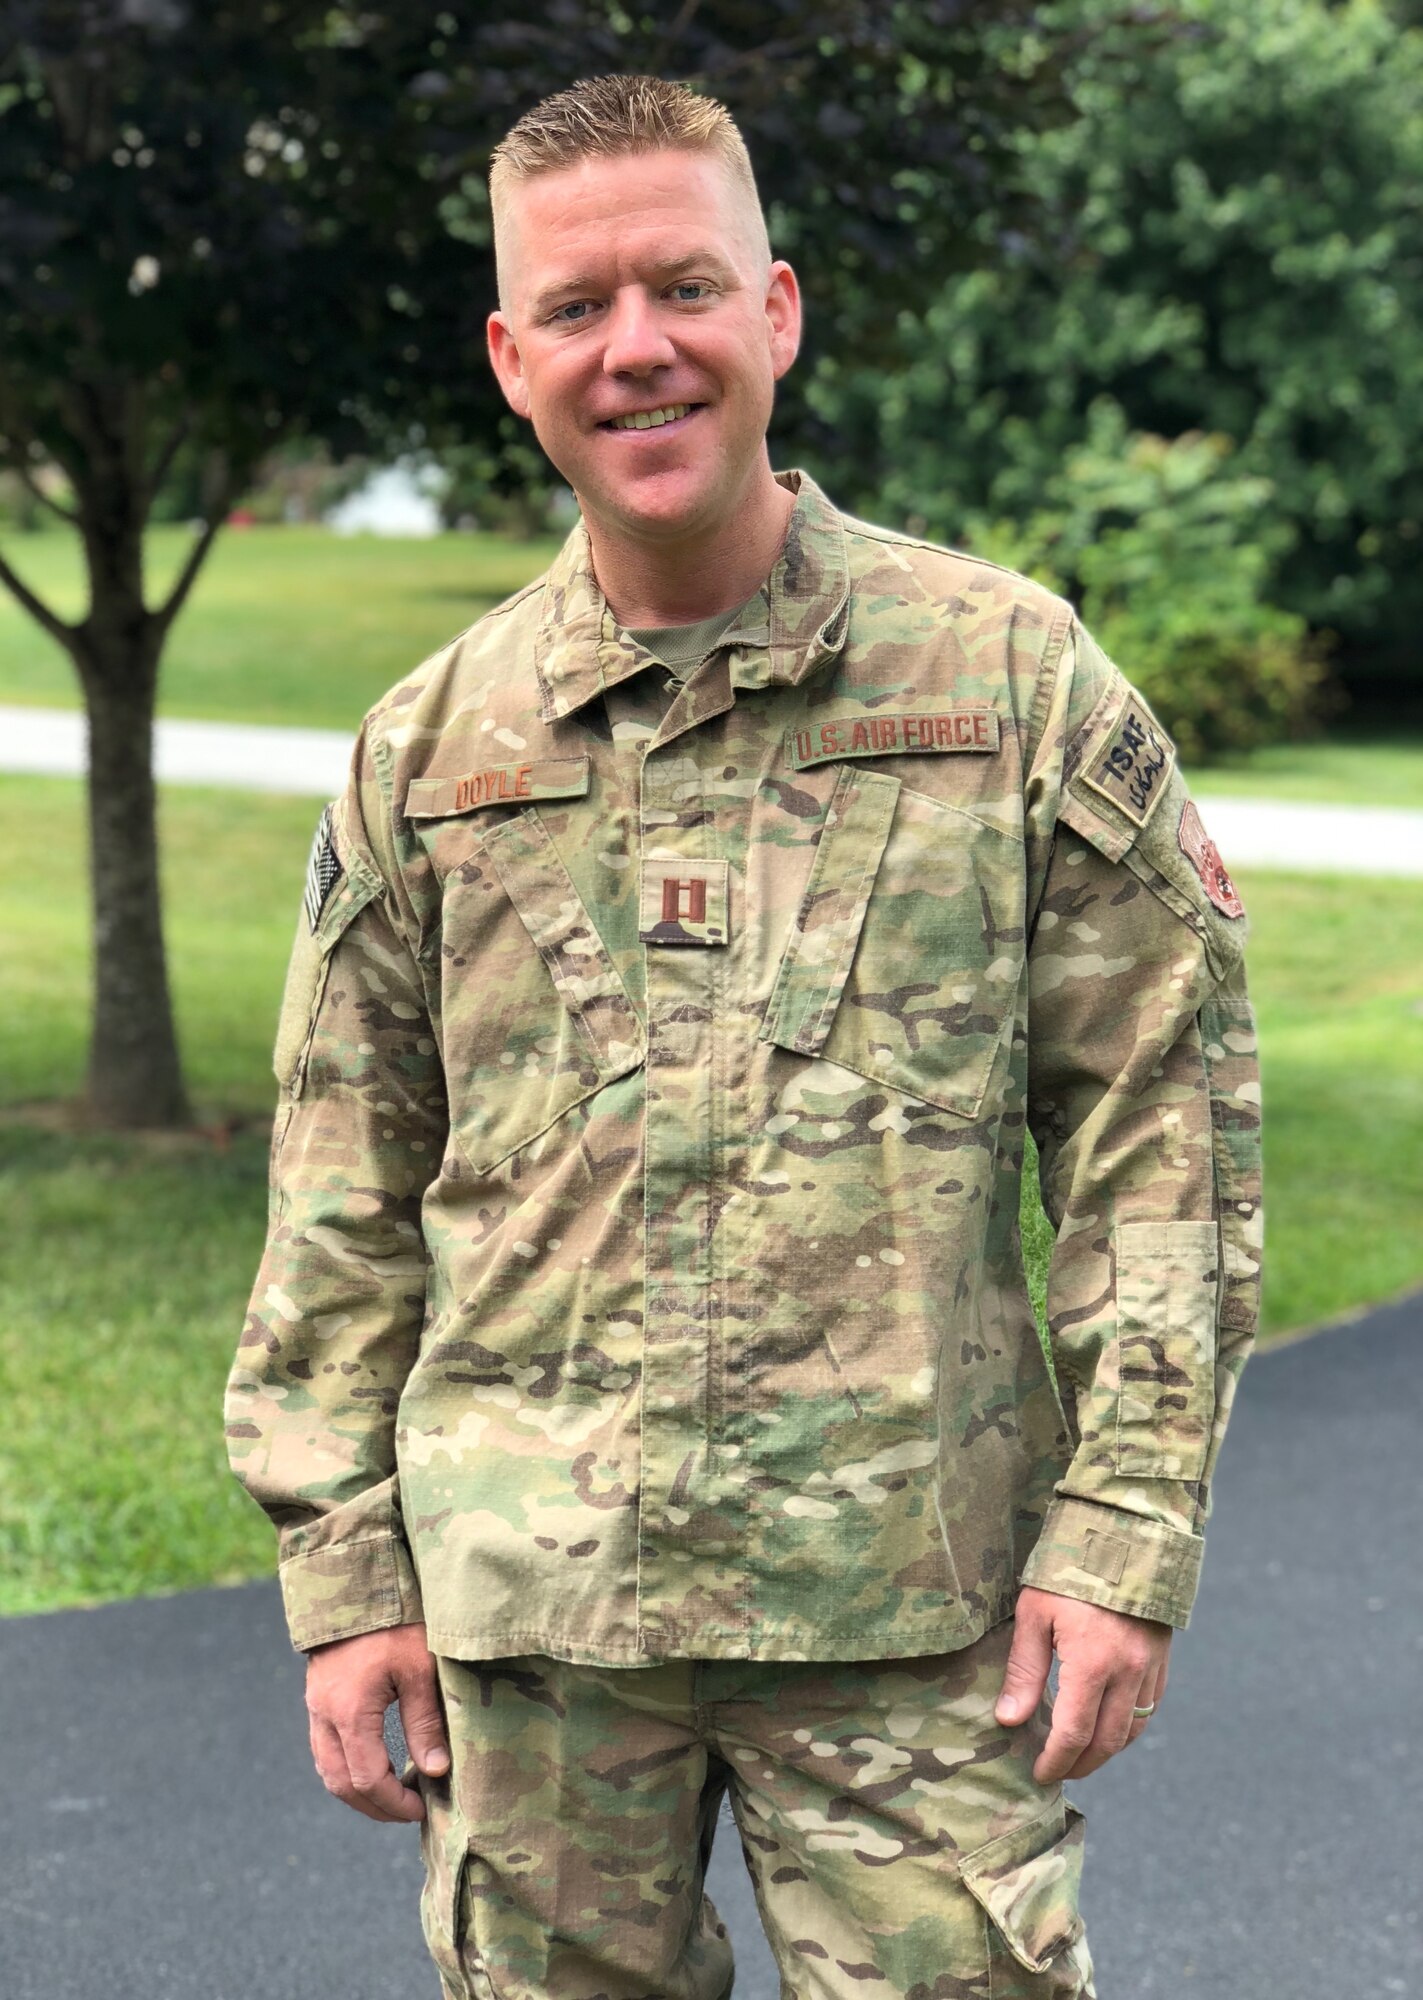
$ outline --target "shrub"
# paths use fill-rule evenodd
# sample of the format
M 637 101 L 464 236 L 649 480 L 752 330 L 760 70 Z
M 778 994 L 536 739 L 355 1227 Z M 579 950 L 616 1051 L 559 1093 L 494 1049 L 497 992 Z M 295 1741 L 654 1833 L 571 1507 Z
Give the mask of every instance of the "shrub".
M 1309 730 L 1325 699 L 1325 647 L 1300 617 L 1268 602 L 1262 594 L 1290 536 L 1269 507 L 1269 481 L 1234 470 L 1230 439 L 1193 432 L 1171 440 L 1128 432 L 1119 406 L 1104 398 L 1091 411 L 1088 441 L 1049 483 L 1045 505 L 1020 523 L 975 521 L 967 538 L 974 550 L 1040 578 L 1075 601 L 1091 632 L 1148 700 L 1187 761 L 1198 763 Z

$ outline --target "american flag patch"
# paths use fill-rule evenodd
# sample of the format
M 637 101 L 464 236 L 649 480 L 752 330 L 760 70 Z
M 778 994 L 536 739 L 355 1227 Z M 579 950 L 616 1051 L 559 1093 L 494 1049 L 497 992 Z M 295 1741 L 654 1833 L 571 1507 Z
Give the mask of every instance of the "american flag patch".
M 313 840 L 308 866 L 304 896 L 304 906 L 310 931 L 314 934 L 333 885 L 343 871 L 335 846 L 333 826 L 333 806 L 329 804 L 323 809 Z

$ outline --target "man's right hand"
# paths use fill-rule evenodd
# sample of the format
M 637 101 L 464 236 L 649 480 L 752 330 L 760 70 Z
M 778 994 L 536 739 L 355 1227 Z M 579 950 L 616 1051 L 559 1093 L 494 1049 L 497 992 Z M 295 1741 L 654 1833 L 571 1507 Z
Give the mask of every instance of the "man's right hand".
M 403 1785 L 392 1768 L 383 1734 L 384 1714 L 391 1701 L 398 1701 L 403 1731 L 415 1765 L 429 1777 L 444 1776 L 450 1761 L 440 1704 L 435 1660 L 427 1646 L 425 1624 L 419 1623 L 367 1633 L 314 1648 L 308 1655 L 306 1693 L 313 1759 L 327 1790 L 365 1816 L 380 1821 L 398 1823 L 423 1820 L 425 1808 L 420 1793 Z

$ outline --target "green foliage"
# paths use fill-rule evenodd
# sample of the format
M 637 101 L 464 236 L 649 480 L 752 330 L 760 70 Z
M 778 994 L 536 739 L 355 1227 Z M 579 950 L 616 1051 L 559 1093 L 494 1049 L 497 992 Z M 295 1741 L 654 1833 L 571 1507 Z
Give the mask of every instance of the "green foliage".
M 1325 671 L 1320 648 L 1307 634 L 1304 619 L 1265 602 L 1271 547 L 1287 537 L 1269 516 L 1270 482 L 1235 470 L 1229 439 L 1195 433 L 1170 441 L 1148 435 L 1128 436 L 1119 406 L 1102 398 L 1089 414 L 1089 440 L 1046 478 L 1043 501 L 1022 523 L 969 524 L 968 545 L 1071 595 L 1097 639 L 1139 686 L 1187 760 L 1197 763 L 1296 733 L 1314 706 Z
M 836 438 L 841 461 L 859 468 L 861 511 L 920 521 L 939 539 L 961 540 L 967 516 L 1026 522 L 1067 455 L 1089 438 L 1093 405 L 1106 394 L 1121 408 L 1127 433 L 1174 439 L 1196 432 L 1235 440 L 1234 475 L 1263 480 L 1257 512 L 1240 520 L 1267 553 L 1257 596 L 1340 637 L 1340 665 L 1356 678 L 1379 667 L 1419 679 L 1416 633 L 1423 610 L 1423 341 L 1423 33 L 1368 0 L 1180 0 L 1168 10 L 1146 11 L 1130 0 L 1068 0 L 1051 11 L 1055 31 L 1071 40 L 1064 78 L 1077 114 L 1068 124 L 1021 139 L 1022 176 L 1041 206 L 1033 240 L 999 242 L 984 269 L 951 276 L 926 314 L 899 316 L 897 364 L 889 377 L 841 358 L 821 365 L 812 398 Z
M 1034 0 L 984 0 L 967 19 L 959 0 L 713 0 L 673 11 L 561 0 L 553 17 L 518 0 L 420 0 L 388 10 L 309 0 L 136 6 L 125 0 L 0 0 L 0 459 L 54 459 L 80 480 L 101 440 L 150 470 L 170 448 L 218 451 L 241 478 L 282 437 L 324 436 L 341 456 L 381 440 L 474 443 L 492 457 L 495 477 L 519 485 L 528 468 L 507 452 L 528 436 L 507 412 L 483 357 L 483 320 L 496 298 L 485 177 L 491 147 L 533 101 L 590 73 L 645 70 L 691 79 L 723 97 L 742 124 L 785 241 L 804 262 L 814 342 L 874 344 L 886 296 L 926 303 L 934 274 L 982 253 L 954 219 L 969 206 L 1003 227 L 1028 220 L 1014 154 L 1019 131 L 1052 115 L 1061 98 Z

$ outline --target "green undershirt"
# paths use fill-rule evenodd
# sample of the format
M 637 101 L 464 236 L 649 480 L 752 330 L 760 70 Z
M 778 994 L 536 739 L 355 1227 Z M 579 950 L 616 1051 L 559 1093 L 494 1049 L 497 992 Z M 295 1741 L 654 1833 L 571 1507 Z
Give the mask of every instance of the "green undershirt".
M 653 628 L 626 628 L 637 643 L 653 655 L 675 678 L 682 680 L 706 658 L 722 635 L 741 615 L 753 598 L 744 603 L 696 623 Z

